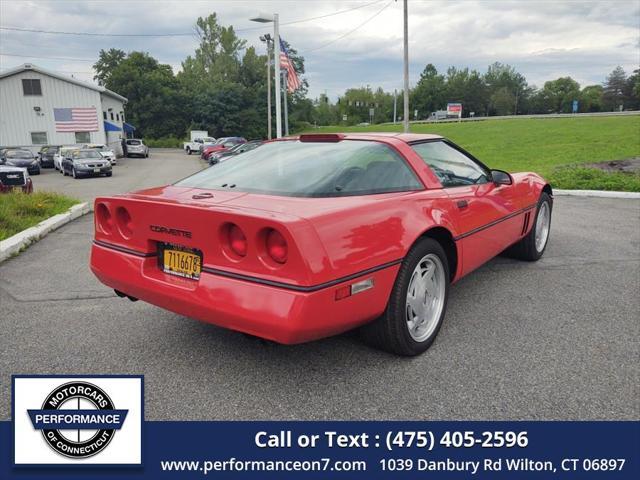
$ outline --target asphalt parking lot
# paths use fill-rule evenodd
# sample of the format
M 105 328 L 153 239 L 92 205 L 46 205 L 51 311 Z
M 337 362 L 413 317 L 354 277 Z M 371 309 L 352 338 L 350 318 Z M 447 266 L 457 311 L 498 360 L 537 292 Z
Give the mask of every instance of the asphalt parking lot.
M 637 419 L 640 414 L 640 298 L 640 201 L 556 197 L 550 244 L 543 260 L 533 264 L 499 257 L 461 281 L 452 289 L 446 321 L 433 347 L 423 355 L 407 360 L 368 348 L 353 333 L 297 346 L 274 345 L 177 315 L 147 304 L 120 299 L 93 277 L 88 267 L 93 217 L 86 216 L 56 231 L 15 258 L 0 265 L 0 317 L 2 325 L 0 356 L 0 420 L 10 417 L 10 375 L 14 373 L 145 374 L 145 417 L 151 420 L 252 419 Z M 198 160 L 178 152 L 152 152 L 150 159 L 130 159 L 117 166 L 113 177 L 84 180 L 64 179 L 69 194 L 84 198 L 168 182 L 202 167 Z M 37 188 L 47 188 L 57 181 L 50 172 L 35 178 Z

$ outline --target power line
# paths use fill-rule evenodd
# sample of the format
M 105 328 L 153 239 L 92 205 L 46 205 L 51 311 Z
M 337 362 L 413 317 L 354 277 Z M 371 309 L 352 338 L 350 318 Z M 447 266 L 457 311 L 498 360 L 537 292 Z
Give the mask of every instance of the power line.
M 107 33 L 85 32 L 53 31 L 5 26 L 0 26 L 0 30 L 35 33 L 62 35 L 83 36 L 110 37 L 140 37 L 144 38 L 157 37 L 176 37 L 193 36 L 195 32 L 180 32 L 168 33 L 146 34 L 125 34 Z M 287 22 L 281 22 L 281 26 L 289 25 L 306 22 L 333 16 L 364 8 L 381 2 L 382 0 L 375 1 L 331 13 Z M 257 27 L 251 27 L 236 29 L 235 32 L 240 32 L 256 30 L 262 30 L 270 27 L 266 26 L 259 26 Z
M 58 60 L 66 60 L 84 62 L 89 62 L 93 63 L 97 60 L 95 59 L 78 58 L 64 57 L 41 56 L 27 55 L 8 53 L 1 53 L 0 51 L 0 56 L 20 57 L 25 58 L 51 59 Z
M 379 15 L 395 1 L 391 0 L 386 4 L 378 11 L 373 15 L 353 29 L 338 37 L 326 43 L 314 48 L 304 51 L 305 54 L 322 49 L 348 36 L 353 33 L 366 24 L 375 18 Z

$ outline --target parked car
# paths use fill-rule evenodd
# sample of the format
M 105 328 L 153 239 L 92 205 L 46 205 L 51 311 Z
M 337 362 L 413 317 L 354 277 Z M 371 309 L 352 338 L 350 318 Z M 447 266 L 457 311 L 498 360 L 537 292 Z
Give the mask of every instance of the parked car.
M 205 146 L 212 145 L 216 143 L 216 139 L 212 137 L 208 137 L 200 137 L 194 138 L 189 142 L 184 142 L 183 148 L 188 155 L 190 155 L 194 152 L 199 152 Z
M 112 166 L 108 159 L 102 157 L 101 153 L 93 149 L 80 149 L 72 151 L 70 156 L 63 159 L 62 163 L 63 175 L 70 175 L 76 179 L 89 176 L 99 176 L 104 175 L 108 177 L 112 177 Z
M 207 146 L 204 146 L 200 152 L 202 160 L 208 161 L 210 155 L 215 152 L 223 150 L 228 149 L 236 145 L 247 142 L 246 138 L 240 137 L 224 137 L 217 140 L 215 144 Z
M 95 200 L 95 234 L 90 263 L 98 279 L 124 297 L 137 298 L 189 317 L 286 344 L 301 343 L 360 327 L 365 340 L 399 355 L 417 355 L 430 347 L 444 320 L 450 285 L 507 249 L 513 257 L 532 262 L 542 257 L 548 243 L 553 199 L 551 186 L 536 173 L 510 173 L 490 169 L 465 150 L 435 134 L 357 134 L 312 134 L 269 142 L 230 161 L 219 163 L 171 185 Z
M 0 193 L 8 193 L 15 190 L 20 190 L 24 193 L 29 194 L 33 192 L 33 183 L 26 169 L 19 167 L 0 165 Z
M 149 157 L 149 149 L 144 143 L 141 139 L 127 139 L 126 141 L 127 153 L 127 157 L 138 156 L 145 157 Z
M 36 175 L 40 174 L 40 165 L 37 158 L 30 150 L 24 149 L 15 149 L 9 148 L 0 151 L 0 163 L 8 166 L 12 166 L 26 168 L 30 175 Z
M 114 150 L 111 149 L 105 145 L 101 144 L 86 144 L 83 148 L 93 149 L 99 152 L 102 156 L 104 158 L 109 160 L 112 166 L 117 164 L 116 154 Z
M 216 152 L 211 153 L 208 158 L 209 165 L 212 165 L 244 152 L 252 150 L 263 144 L 263 142 L 259 140 L 251 141 L 242 144 L 238 144 L 228 149 L 223 150 Z
M 66 157 L 70 158 L 73 152 L 81 149 L 82 147 L 78 145 L 74 146 L 65 146 L 60 148 L 59 152 L 54 155 L 54 168 L 63 174 L 62 162 Z
M 40 165 L 43 168 L 54 168 L 55 164 L 54 160 L 55 156 L 60 150 L 61 146 L 57 145 L 48 145 L 41 148 L 38 154 Z

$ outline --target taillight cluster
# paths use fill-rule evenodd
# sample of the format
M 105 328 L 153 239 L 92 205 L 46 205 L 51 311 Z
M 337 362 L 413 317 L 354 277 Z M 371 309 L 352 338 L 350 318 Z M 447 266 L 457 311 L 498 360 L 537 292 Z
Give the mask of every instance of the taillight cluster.
M 285 238 L 279 231 L 272 228 L 264 228 L 258 234 L 255 240 L 256 250 L 257 255 L 266 263 L 272 266 L 279 266 L 287 262 L 288 256 L 288 244 Z M 246 235 L 238 225 L 231 223 L 227 223 L 222 225 L 220 233 L 221 244 L 224 252 L 230 259 L 237 261 L 246 257 L 249 252 L 249 242 Z
M 98 203 L 95 208 L 94 216 L 95 215 L 96 228 L 102 233 L 108 235 L 112 235 L 116 228 L 122 237 L 129 239 L 133 236 L 134 226 L 130 213 L 125 207 L 120 206 L 116 208 L 113 214 L 108 205 L 104 203 Z

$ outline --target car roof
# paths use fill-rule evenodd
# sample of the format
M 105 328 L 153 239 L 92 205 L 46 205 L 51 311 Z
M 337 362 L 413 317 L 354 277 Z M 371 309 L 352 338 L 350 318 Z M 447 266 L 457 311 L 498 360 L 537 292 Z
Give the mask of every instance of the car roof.
M 387 132 L 356 132 L 352 133 L 345 133 L 344 136 L 347 139 L 373 139 L 384 140 L 390 138 L 394 138 L 408 143 L 427 140 L 436 140 L 444 138 L 441 135 L 424 133 L 409 133 Z

